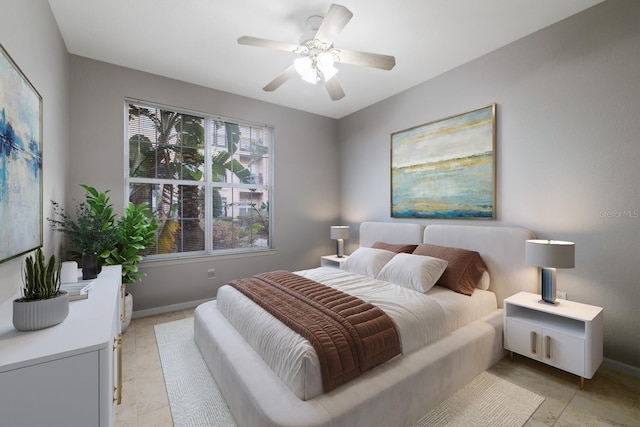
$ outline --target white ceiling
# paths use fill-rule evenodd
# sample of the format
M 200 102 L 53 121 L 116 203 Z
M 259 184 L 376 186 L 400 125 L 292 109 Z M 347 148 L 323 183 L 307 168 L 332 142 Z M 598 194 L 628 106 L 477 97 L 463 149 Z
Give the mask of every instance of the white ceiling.
M 595 0 L 337 0 L 355 15 L 334 42 L 334 47 L 396 56 L 397 65 L 390 72 L 340 63 L 338 78 L 347 96 L 338 101 L 331 101 L 322 84 L 313 86 L 294 77 L 274 92 L 264 92 L 262 88 L 292 63 L 296 54 L 237 44 L 237 37 L 247 35 L 297 44 L 305 28 L 306 17 L 325 14 L 331 2 L 326 0 L 48 0 L 67 48 L 70 53 L 333 118 L 340 118 L 409 88 L 603 1 Z

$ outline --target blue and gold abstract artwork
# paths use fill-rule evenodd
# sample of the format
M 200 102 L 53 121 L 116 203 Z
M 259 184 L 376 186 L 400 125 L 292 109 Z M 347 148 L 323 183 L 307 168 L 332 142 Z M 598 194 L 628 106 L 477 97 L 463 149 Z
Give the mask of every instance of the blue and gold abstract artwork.
M 30 251 L 42 245 L 42 99 L 1 45 L 0 48 L 0 262 L 7 260 Z
M 400 217 L 456 219 L 496 219 L 495 194 L 495 148 L 496 104 L 491 104 L 485 107 L 418 126 L 391 134 L 391 217 Z

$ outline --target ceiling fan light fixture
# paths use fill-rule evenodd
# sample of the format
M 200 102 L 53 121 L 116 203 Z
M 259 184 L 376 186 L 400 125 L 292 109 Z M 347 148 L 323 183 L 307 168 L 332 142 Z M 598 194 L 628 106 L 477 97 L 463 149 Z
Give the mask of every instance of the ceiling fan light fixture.
M 308 72 L 301 76 L 302 80 L 311 84 L 316 84 L 319 80 L 319 78 L 317 70 L 313 69 L 308 71 Z
M 322 52 L 317 55 L 317 61 L 318 67 L 322 70 L 327 69 L 334 66 L 334 59 L 333 55 L 329 52 Z
M 312 84 L 316 84 L 319 80 L 318 71 L 315 66 L 314 61 L 311 57 L 306 56 L 306 57 L 297 58 L 294 62 L 294 67 L 297 73 L 301 76 L 302 80 Z
M 306 56 L 305 57 L 301 57 L 294 60 L 294 66 L 297 73 L 301 76 L 307 74 L 314 69 L 312 61 L 310 57 Z
M 321 68 L 320 66 L 318 67 L 323 75 L 324 81 L 327 81 L 334 77 L 338 72 L 338 69 L 332 66 L 328 67 L 323 67 Z
M 317 55 L 317 67 L 322 74 L 325 81 L 327 81 L 334 77 L 337 74 L 338 70 L 334 65 L 335 58 L 331 52 L 323 52 Z

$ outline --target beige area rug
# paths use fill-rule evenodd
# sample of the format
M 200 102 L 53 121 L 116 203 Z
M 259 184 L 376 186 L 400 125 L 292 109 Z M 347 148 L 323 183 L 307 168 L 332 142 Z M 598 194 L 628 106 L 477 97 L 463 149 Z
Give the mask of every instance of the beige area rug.
M 154 326 L 171 410 L 175 427 L 232 427 L 236 425 L 204 361 L 194 340 L 193 327 L 193 319 L 189 318 Z M 487 372 L 483 372 L 470 383 L 422 418 L 414 427 L 455 427 L 493 426 L 522 427 L 543 401 L 542 397 Z

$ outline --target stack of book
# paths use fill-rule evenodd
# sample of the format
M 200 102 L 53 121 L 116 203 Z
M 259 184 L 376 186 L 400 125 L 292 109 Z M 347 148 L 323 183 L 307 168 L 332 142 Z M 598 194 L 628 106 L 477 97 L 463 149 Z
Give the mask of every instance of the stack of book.
M 64 290 L 68 292 L 69 296 L 69 301 L 73 301 L 88 298 L 90 289 L 93 284 L 93 281 L 78 281 L 80 282 L 66 283 L 62 283 L 59 290 Z

